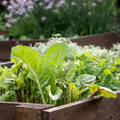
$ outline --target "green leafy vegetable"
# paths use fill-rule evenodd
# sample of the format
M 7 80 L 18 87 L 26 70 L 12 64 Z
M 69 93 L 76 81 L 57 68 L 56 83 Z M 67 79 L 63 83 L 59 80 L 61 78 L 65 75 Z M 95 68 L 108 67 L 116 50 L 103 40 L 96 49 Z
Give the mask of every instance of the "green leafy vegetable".
M 76 84 L 80 90 L 81 89 L 88 87 L 88 85 L 93 84 L 95 83 L 96 77 L 97 76 L 87 74 L 84 74 L 80 75 L 79 78 L 78 76 L 76 80 Z
M 64 60 L 64 58 L 69 56 L 69 50 L 66 44 L 64 43 L 60 43 L 53 45 L 47 50 L 45 55 L 43 56 L 39 54 L 39 53 L 32 49 L 28 47 L 24 46 L 17 46 L 13 48 L 12 49 L 12 55 L 13 55 L 22 60 L 23 60 L 29 69 L 29 72 L 28 77 L 33 79 L 37 84 L 42 98 L 42 102 L 45 104 L 46 103 L 45 98 L 43 91 L 44 84 L 48 78 L 51 78 L 52 74 L 57 71 L 56 70 L 58 65 L 58 64 Z M 55 81 L 51 80 L 50 82 L 50 80 L 45 84 L 49 84 L 48 83 L 52 85 L 52 86 L 55 85 Z
M 97 94 L 99 94 L 107 98 L 114 97 L 112 98 L 116 98 L 117 97 L 116 93 L 111 90 L 108 88 L 102 87 L 95 84 L 91 84 L 93 85 L 89 85 L 89 91 L 92 93 L 92 97 L 96 95 Z
M 22 46 L 17 46 L 12 48 L 11 61 L 15 64 L 10 68 L 4 67 L 0 67 L 0 89 L 1 93 L 0 100 L 3 101 L 13 101 L 24 102 L 39 103 L 59 105 L 70 103 L 76 101 L 87 98 L 92 97 L 96 95 L 101 95 L 107 98 L 111 97 L 116 98 L 115 90 L 120 90 L 120 59 L 119 55 L 120 51 L 118 46 L 116 52 L 115 48 L 110 50 L 102 49 L 98 47 L 90 46 L 81 47 L 76 45 L 75 43 L 69 42 L 65 39 L 60 37 L 59 40 L 56 36 L 54 43 L 54 38 L 49 42 L 44 44 L 40 44 L 38 48 Z M 45 47 L 43 51 L 41 49 Z

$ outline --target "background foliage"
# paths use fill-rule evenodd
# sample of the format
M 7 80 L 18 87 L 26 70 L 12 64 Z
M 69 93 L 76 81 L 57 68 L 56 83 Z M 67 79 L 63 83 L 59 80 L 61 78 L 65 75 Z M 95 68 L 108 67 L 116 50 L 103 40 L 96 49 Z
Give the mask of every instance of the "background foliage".
M 115 24 L 117 14 L 116 7 L 116 0 L 73 0 L 75 1 L 69 0 L 18 0 L 11 0 L 9 5 L 7 9 L 8 9 L 8 14 L 4 16 L 7 20 L 6 27 L 8 27 L 9 35 L 11 35 L 15 37 L 26 36 L 28 37 L 26 38 L 39 38 L 41 39 L 48 38 L 53 34 L 59 33 L 63 35 L 63 36 L 70 37 L 84 35 L 88 35 L 92 34 L 103 33 L 111 30 L 111 27 L 114 22 Z

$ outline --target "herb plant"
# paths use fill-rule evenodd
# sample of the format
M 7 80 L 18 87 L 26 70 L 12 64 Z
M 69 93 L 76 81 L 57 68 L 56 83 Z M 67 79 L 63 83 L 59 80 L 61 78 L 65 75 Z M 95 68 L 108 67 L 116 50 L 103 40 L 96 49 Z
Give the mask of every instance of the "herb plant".
M 73 0 L 75 1 L 69 0 L 19 0 L 11 0 L 9 5 L 7 9 L 8 9 L 8 14 L 4 15 L 7 20 L 6 26 L 8 29 L 8 34 L 18 38 L 21 36 L 26 36 L 29 38 L 33 38 L 40 39 L 49 38 L 54 32 L 54 34 L 59 33 L 63 35 L 63 36 L 70 37 L 84 35 L 88 35 L 100 33 L 103 33 L 111 30 L 111 28 L 112 24 L 116 22 L 117 11 L 116 8 L 116 0 Z
M 3 14 L 0 14 L 0 30 L 5 30 L 5 22 Z
M 5 14 L 7 14 L 6 5 L 7 7 L 7 1 L 5 0 L 1 1 L 0 0 L 1 5 L 0 6 L 0 30 L 6 30 L 5 23 L 7 22 L 5 18 L 4 17 Z

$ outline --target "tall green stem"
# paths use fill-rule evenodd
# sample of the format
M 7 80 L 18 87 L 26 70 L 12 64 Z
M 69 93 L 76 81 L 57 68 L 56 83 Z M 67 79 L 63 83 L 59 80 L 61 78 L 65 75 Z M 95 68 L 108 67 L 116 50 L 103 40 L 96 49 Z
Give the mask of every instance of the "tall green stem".
M 42 90 L 41 87 L 39 83 L 37 83 L 38 85 L 41 96 L 43 103 L 44 104 L 46 104 L 43 93 L 42 94 Z

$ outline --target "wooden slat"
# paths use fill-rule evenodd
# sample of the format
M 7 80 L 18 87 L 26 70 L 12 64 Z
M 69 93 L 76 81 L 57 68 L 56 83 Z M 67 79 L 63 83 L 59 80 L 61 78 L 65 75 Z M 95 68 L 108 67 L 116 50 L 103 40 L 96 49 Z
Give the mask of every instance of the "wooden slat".
M 19 40 L 10 40 L 8 41 L 0 41 L 0 61 L 10 61 L 11 48 L 17 45 L 24 45 L 28 46 L 33 45 L 37 42 L 46 42 L 46 39 L 45 41 L 35 40 L 27 40 L 23 41 Z
M 92 45 L 99 46 L 103 48 L 110 49 L 111 48 L 113 44 L 120 43 L 120 38 L 119 38 L 113 33 L 109 32 L 109 33 L 100 34 L 94 35 L 83 36 L 82 38 L 82 36 L 78 38 L 74 39 L 71 39 L 72 43 L 73 42 L 79 43 L 77 44 L 83 46 L 88 45 Z
M 93 99 L 89 99 L 83 100 L 73 103 L 49 109 L 43 111 L 43 120 L 120 120 L 120 91 L 117 92 L 118 97 L 116 99 L 112 98 L 109 99 L 103 98 L 102 99 L 98 97 L 92 100 Z
M 28 103 L 12 102 L 0 102 L 0 120 L 42 120 L 41 118 L 42 114 L 42 110 L 44 110 L 48 108 L 55 107 L 52 105 L 36 104 Z
M 23 104 L 16 107 L 16 120 L 42 120 L 42 111 L 49 108 L 53 107 L 53 105 L 49 105 L 39 104 Z
M 10 102 L 0 102 L 0 120 L 15 120 L 15 108 L 16 106 L 21 104 L 22 103 Z

